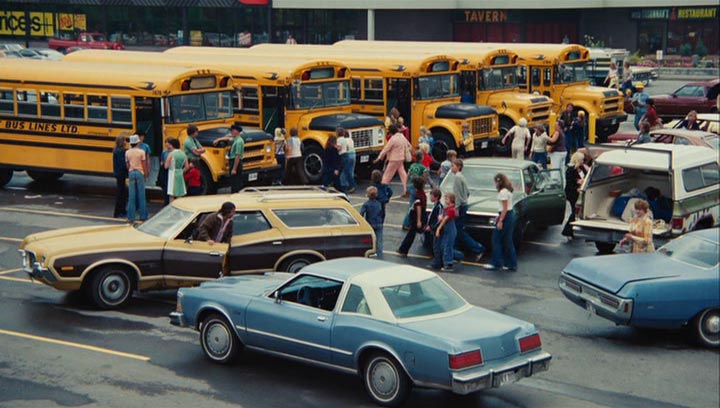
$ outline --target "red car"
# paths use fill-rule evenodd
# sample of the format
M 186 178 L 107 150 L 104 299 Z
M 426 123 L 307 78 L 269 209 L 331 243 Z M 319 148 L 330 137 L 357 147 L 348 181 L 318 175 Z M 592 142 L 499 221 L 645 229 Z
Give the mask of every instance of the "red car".
M 650 135 L 655 143 L 678 144 L 703 146 L 712 148 L 718 151 L 718 143 L 720 138 L 717 134 L 705 131 L 699 131 L 683 129 L 676 129 L 664 128 L 651 131 Z M 620 143 L 637 140 L 638 132 L 623 132 L 614 134 L 608 137 L 608 141 L 612 143 Z
M 700 113 L 710 113 L 717 112 L 717 97 L 720 90 L 720 79 L 713 79 L 715 80 L 700 82 L 691 82 L 686 84 L 669 95 L 661 95 L 651 96 L 655 103 L 655 106 L 658 116 L 662 118 L 663 122 L 667 122 L 674 118 L 683 118 L 687 115 L 689 111 L 694 110 Z

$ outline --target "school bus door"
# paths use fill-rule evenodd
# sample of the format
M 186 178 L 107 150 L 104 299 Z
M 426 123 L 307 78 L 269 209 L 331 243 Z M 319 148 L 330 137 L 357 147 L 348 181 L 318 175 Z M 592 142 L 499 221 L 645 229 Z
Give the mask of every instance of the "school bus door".
M 284 109 L 283 93 L 280 87 L 264 86 L 261 87 L 262 97 L 262 127 L 264 131 L 272 134 L 277 127 L 285 127 L 284 118 L 285 120 Z
M 388 106 L 387 104 L 388 113 L 394 106 L 398 109 L 405 122 L 404 123 L 408 128 L 412 129 L 412 122 L 411 85 L 410 79 L 406 78 L 388 78 L 386 83 Z

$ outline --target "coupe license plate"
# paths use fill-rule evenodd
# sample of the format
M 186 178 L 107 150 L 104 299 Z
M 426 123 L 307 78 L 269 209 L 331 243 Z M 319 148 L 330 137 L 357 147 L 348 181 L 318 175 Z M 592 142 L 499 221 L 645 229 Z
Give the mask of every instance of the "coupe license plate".
M 501 386 L 516 382 L 518 380 L 517 376 L 514 371 L 504 372 L 499 374 L 494 377 L 493 382 L 493 387 L 501 387 Z
M 369 162 L 369 155 L 361 155 L 360 158 L 360 163 L 365 163 Z
M 248 181 L 257 181 L 258 177 L 258 173 L 254 172 L 253 173 L 249 173 L 248 177 Z
M 592 302 L 588 301 L 586 301 L 586 309 L 589 317 L 596 314 L 596 310 L 595 307 Z
M 483 141 L 482 143 L 481 141 L 481 148 L 484 149 L 488 147 L 488 143 L 487 141 Z

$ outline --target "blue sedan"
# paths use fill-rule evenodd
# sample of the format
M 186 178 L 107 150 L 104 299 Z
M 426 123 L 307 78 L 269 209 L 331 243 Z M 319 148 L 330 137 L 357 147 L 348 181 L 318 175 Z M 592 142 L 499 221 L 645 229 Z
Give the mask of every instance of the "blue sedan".
M 178 291 L 177 310 L 170 315 L 171 323 L 200 331 L 200 343 L 206 358 L 217 363 L 228 363 L 244 348 L 253 349 L 359 375 L 363 378 L 366 390 L 375 403 L 386 406 L 396 406 L 402 403 L 413 386 L 443 389 L 462 394 L 505 385 L 548 369 L 551 356 L 542 350 L 540 335 L 532 324 L 469 304 L 437 275 L 424 269 L 363 258 L 345 258 L 310 265 L 283 282 L 278 275 L 229 277 L 202 283 L 198 288 L 183 288 Z
M 720 287 L 718 239 L 719 228 L 715 228 L 688 233 L 659 248 L 655 253 L 644 254 L 625 254 L 609 256 L 580 258 L 573 260 L 566 266 L 559 279 L 560 289 L 569 300 L 595 314 L 619 324 L 645 328 L 673 329 L 690 325 L 701 343 L 710 347 L 720 347 Z

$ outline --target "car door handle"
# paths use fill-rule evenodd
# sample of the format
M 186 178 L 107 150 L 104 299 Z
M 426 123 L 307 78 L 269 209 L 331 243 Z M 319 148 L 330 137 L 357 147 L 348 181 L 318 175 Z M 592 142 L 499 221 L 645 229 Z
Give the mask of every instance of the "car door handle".
M 220 252 L 214 251 L 212 251 L 208 253 L 209 256 L 213 256 L 218 257 L 222 255 Z
M 327 318 L 324 316 L 317 316 L 317 320 L 321 322 L 325 322 Z
M 282 241 L 274 241 L 273 240 L 272 245 L 282 245 Z

